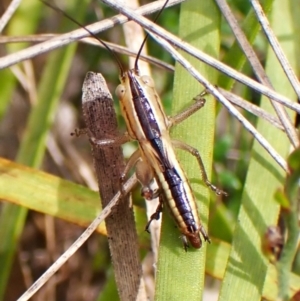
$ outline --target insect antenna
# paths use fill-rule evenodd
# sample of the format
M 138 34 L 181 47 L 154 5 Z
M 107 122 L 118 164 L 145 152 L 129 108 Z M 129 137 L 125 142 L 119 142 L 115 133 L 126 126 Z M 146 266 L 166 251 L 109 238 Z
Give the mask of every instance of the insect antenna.
M 138 67 L 138 61 L 141 55 L 142 50 L 149 36 L 149 33 L 146 33 L 146 35 L 141 45 L 137 54 L 134 66 L 134 70 L 138 73 L 139 68 Z M 169 1 L 170 0 L 166 0 L 166 1 L 162 7 L 161 9 L 156 16 L 154 20 L 154 22 L 156 22 L 164 9 Z
M 79 22 L 64 11 L 58 7 L 43 0 L 40 0 L 42 3 L 56 11 L 59 12 L 67 18 L 76 24 L 80 27 L 87 31 L 90 35 L 92 37 L 102 44 L 112 55 L 115 59 L 119 68 L 122 77 L 124 73 L 124 70 L 119 58 L 115 52 L 102 40 L 95 34 L 86 27 Z

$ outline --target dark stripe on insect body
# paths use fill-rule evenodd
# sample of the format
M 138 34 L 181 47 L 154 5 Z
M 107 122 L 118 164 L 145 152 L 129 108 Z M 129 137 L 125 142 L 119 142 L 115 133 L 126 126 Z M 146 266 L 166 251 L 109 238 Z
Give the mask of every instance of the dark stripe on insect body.
M 128 73 L 131 92 L 132 96 L 132 100 L 134 105 L 135 111 L 136 109 L 138 119 L 144 132 L 145 136 L 149 141 L 155 138 L 159 138 L 161 136 L 161 132 L 157 122 L 157 119 L 154 113 L 150 103 L 145 93 L 145 91 L 137 79 L 137 76 L 130 70 Z

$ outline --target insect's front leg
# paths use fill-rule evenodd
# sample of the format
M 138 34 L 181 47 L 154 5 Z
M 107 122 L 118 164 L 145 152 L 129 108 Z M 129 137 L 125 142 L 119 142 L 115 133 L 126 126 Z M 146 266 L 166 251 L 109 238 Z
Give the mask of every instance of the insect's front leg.
M 201 172 L 203 181 L 204 181 L 207 186 L 218 195 L 222 195 L 227 196 L 229 195 L 224 191 L 220 189 L 211 183 L 208 179 L 202 159 L 198 150 L 195 148 L 181 141 L 176 140 L 172 140 L 172 145 L 173 143 L 174 147 L 181 149 L 188 152 L 196 158 L 198 162 Z
M 79 137 L 83 135 L 86 135 L 88 131 L 88 129 L 86 128 L 78 129 L 80 128 L 76 128 L 75 127 L 74 132 L 70 133 L 71 136 Z
M 111 138 L 98 139 L 94 137 L 92 132 L 88 129 L 87 128 L 86 132 L 89 138 L 91 144 L 95 147 L 105 148 L 113 146 L 116 147 L 116 146 L 120 146 L 125 143 L 131 140 L 130 136 L 127 132 L 123 135 Z M 126 165 L 124 170 L 120 176 L 119 181 L 119 185 L 121 194 L 125 197 L 127 193 L 124 188 L 124 185 L 125 179 L 130 169 L 135 166 L 137 162 L 140 157 L 140 153 L 138 149 L 130 158 Z
M 87 135 L 89 138 L 90 142 L 93 146 L 104 147 L 115 146 L 119 146 L 125 143 L 130 141 L 131 139 L 128 133 L 126 131 L 123 135 L 115 136 L 111 138 L 106 138 L 100 139 L 96 138 L 92 132 L 89 128 L 84 128 L 80 129 L 76 128 L 71 134 L 71 136 L 79 137 L 83 135 Z
M 195 100 L 195 103 L 190 106 L 190 107 L 176 115 L 172 117 L 169 117 L 169 128 L 180 123 L 199 110 L 204 106 L 206 101 L 204 97 L 207 93 L 206 90 L 205 90 L 195 97 L 192 99 Z

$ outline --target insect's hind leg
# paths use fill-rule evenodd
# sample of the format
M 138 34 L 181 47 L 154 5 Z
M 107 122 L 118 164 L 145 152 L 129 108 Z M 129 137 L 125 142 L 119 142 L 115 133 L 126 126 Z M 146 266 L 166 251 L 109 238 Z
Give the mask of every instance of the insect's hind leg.
M 197 149 L 181 141 L 176 140 L 172 140 L 172 145 L 173 143 L 174 147 L 181 149 L 188 152 L 196 158 L 198 162 L 201 172 L 203 181 L 204 181 L 207 186 L 218 195 L 222 195 L 227 196 L 228 194 L 224 191 L 218 188 L 209 181 L 207 176 L 203 162 L 199 152 Z
M 204 97 L 207 93 L 205 89 L 204 91 L 200 93 L 200 94 L 193 98 L 194 101 L 195 99 L 195 103 L 190 106 L 190 107 L 176 115 L 172 117 L 169 117 L 169 121 L 170 123 L 169 127 L 171 127 L 180 123 L 199 110 L 204 106 L 206 101 Z

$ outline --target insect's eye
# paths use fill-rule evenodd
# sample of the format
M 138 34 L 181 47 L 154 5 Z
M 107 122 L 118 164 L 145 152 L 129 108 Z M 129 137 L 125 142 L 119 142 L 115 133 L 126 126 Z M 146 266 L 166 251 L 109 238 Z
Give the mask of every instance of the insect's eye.
M 125 88 L 124 86 L 120 84 L 121 85 L 118 85 L 115 91 L 116 96 L 120 99 L 124 97 L 125 92 Z
M 153 79 L 149 76 L 145 75 L 141 77 L 141 78 L 143 82 L 143 83 L 152 88 L 154 88 L 155 85 Z

